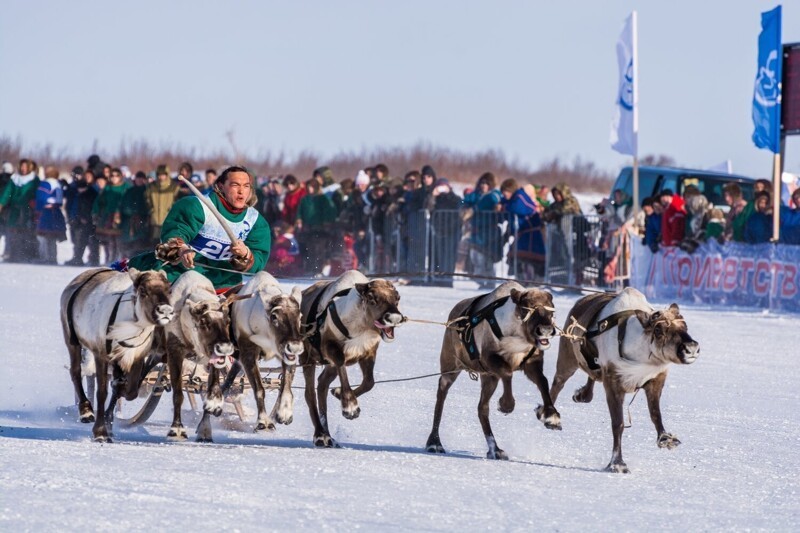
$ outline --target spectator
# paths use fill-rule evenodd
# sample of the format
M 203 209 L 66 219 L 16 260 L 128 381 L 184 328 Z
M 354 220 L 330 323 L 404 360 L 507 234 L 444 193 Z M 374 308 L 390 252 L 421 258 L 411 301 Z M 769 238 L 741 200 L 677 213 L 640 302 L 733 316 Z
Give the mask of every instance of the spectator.
M 553 203 L 545 209 L 542 215 L 542 219 L 546 222 L 553 222 L 560 223 L 561 219 L 564 215 L 580 215 L 582 212 L 579 204 L 572 194 L 569 186 L 565 183 L 558 183 L 552 190 Z
M 336 191 L 334 193 L 331 198 L 337 210 L 337 214 L 340 216 L 343 210 L 354 190 L 354 180 L 350 178 L 345 178 L 340 184 L 340 188 Z
M 771 240 L 773 233 L 773 219 L 772 198 L 770 192 L 763 190 L 755 194 L 753 202 L 755 210 L 745 222 L 744 233 L 744 241 L 750 244 L 758 244 L 768 242 Z
M 551 202 L 548 200 L 548 196 L 550 193 L 550 188 L 544 184 L 540 184 L 536 189 L 537 194 L 536 201 L 540 205 L 542 209 L 540 213 L 545 209 L 550 206 Z
M 657 213 L 655 209 L 656 202 L 653 198 L 649 197 L 642 200 L 642 209 L 645 215 L 645 232 L 643 240 L 643 244 L 649 248 L 653 254 L 658 252 L 661 236 L 661 231 L 662 217 L 661 213 Z
M 409 197 L 407 202 L 409 211 L 414 212 L 424 210 L 432 211 L 434 204 L 433 192 L 436 180 L 436 173 L 430 165 L 424 165 L 420 174 L 420 180 L 421 186 L 413 191 Z
M 674 193 L 669 189 L 663 189 L 660 195 L 660 202 L 664 210 L 662 217 L 661 231 L 662 237 L 661 244 L 664 246 L 678 246 L 683 239 L 685 234 L 685 219 L 686 215 L 683 198 L 679 195 Z
M 147 186 L 146 196 L 147 206 L 150 218 L 150 234 L 151 244 L 153 247 L 160 242 L 162 226 L 166 217 L 176 200 L 178 196 L 179 187 L 170 177 L 169 167 L 163 164 L 157 167 L 156 172 L 156 181 Z
M 454 192 L 447 179 L 439 178 L 435 183 L 431 193 L 433 204 L 431 223 L 433 231 L 431 242 L 433 255 L 432 268 L 434 272 L 443 272 L 448 273 L 455 272 L 456 259 L 458 246 L 461 239 L 461 220 L 458 211 L 462 204 L 462 199 Z M 435 285 L 440 286 L 453 287 L 453 277 L 444 277 L 434 281 Z
M 98 239 L 101 245 L 105 249 L 106 264 L 120 259 L 119 238 L 121 234 L 120 226 L 121 222 L 120 204 L 124 195 L 131 185 L 125 182 L 119 168 L 112 168 L 109 182 L 105 185 L 96 199 L 93 211 Z
M 331 249 L 330 243 L 332 225 L 336 219 L 336 210 L 331 200 L 322 193 L 320 186 L 313 178 L 306 183 L 307 194 L 302 198 L 298 207 L 297 218 L 295 225 L 305 260 L 305 269 L 315 275 L 321 274 L 326 263 Z
M 86 169 L 92 172 L 93 176 L 97 177 L 104 174 L 104 170 L 108 165 L 102 161 L 100 157 L 96 154 L 92 154 L 87 160 L 87 164 Z
M 480 276 L 491 277 L 495 276 L 494 265 L 502 259 L 503 242 L 498 218 L 495 212 L 500 205 L 501 196 L 496 187 L 496 179 L 493 173 L 487 171 L 479 179 L 473 192 L 465 196 L 463 204 L 472 210 L 471 222 L 469 255 L 473 274 Z M 486 280 L 478 280 L 481 289 L 494 288 L 494 281 Z
M 40 181 L 35 171 L 35 164 L 26 158 L 19 161 L 17 173 L 13 174 L 0 199 L 0 208 L 6 216 L 6 256 L 8 261 L 15 262 L 30 262 L 36 259 L 38 255 L 38 248 L 35 236 L 35 214 L 33 208 L 35 197 Z
M 183 162 L 179 167 L 178 172 L 178 176 L 190 181 L 192 177 L 193 173 L 193 168 L 191 164 L 187 162 Z M 189 188 L 183 180 L 177 179 L 178 188 L 178 192 L 177 199 L 193 195 L 192 191 Z
M 744 199 L 739 185 L 734 182 L 726 184 L 723 188 L 724 198 L 730 209 L 726 216 L 726 227 L 724 237 L 728 241 L 744 242 L 744 228 L 748 216 L 745 210 L 747 203 Z
M 542 220 L 537 204 L 534 199 L 535 191 L 532 185 L 527 185 L 520 187 L 514 179 L 506 179 L 501 185 L 500 190 L 502 197 L 501 203 L 506 213 L 512 214 L 512 225 L 516 232 L 516 240 L 515 244 L 518 267 L 514 273 L 519 279 L 532 280 L 544 278 L 545 269 L 545 247 Z M 551 213 L 561 212 L 565 198 L 560 192 L 566 188 L 566 193 L 570 199 L 569 188 L 562 183 L 560 189 L 553 188 L 553 196 L 557 203 L 561 202 L 560 206 L 555 208 Z M 568 205 L 567 209 L 575 209 Z
M 800 189 L 795 189 L 792 194 L 790 200 L 790 206 L 781 206 L 780 235 L 780 242 L 793 245 L 800 245 Z
M 271 227 L 279 220 L 281 220 L 283 205 L 283 188 L 280 180 L 276 178 L 271 178 L 266 185 L 266 191 L 260 201 L 259 210 Z
M 306 194 L 306 189 L 302 186 L 294 175 L 288 174 L 283 181 L 283 186 L 286 190 L 284 198 L 284 204 L 282 212 L 282 219 L 288 224 L 294 226 L 297 218 L 297 213 L 301 200 Z
M 303 272 L 302 258 L 300 256 L 300 247 L 294 235 L 292 226 L 288 225 L 282 220 L 277 220 L 272 227 L 273 237 L 272 247 L 266 270 L 275 276 L 290 277 L 295 277 L 302 276 Z
M 65 264 L 72 266 L 84 266 L 83 256 L 88 247 L 89 253 L 88 261 L 91 266 L 97 266 L 99 262 L 99 245 L 95 233 L 95 227 L 92 217 L 92 212 L 98 193 L 94 185 L 95 181 L 93 171 L 86 169 L 82 177 L 77 180 L 75 190 L 74 205 L 68 207 L 70 231 L 73 243 L 73 258 Z
M 121 215 L 120 232 L 120 252 L 122 257 L 130 258 L 151 248 L 151 234 L 149 224 L 149 215 L 147 203 L 147 175 L 142 171 L 138 171 L 134 177 L 132 186 L 126 190 L 120 202 L 119 210 Z
M 209 189 L 213 188 L 213 187 L 217 180 L 217 172 L 214 168 L 210 168 L 205 171 L 205 181 Z
M 725 215 L 721 209 L 717 208 L 713 208 L 709 210 L 708 219 L 705 229 L 705 240 L 716 239 L 720 244 L 724 241 L 725 221 Z
M 45 180 L 40 183 L 36 195 L 36 202 L 37 222 L 36 233 L 39 244 L 39 259 L 43 264 L 57 265 L 57 243 L 66 240 L 66 222 L 62 213 L 63 199 L 63 190 L 58 179 L 59 173 L 55 167 L 50 166 L 45 169 Z
M 1 203 L 5 192 L 12 183 L 11 178 L 14 172 L 14 166 L 10 162 L 6 161 L 2 165 L 2 172 L 0 172 L 0 201 Z M 3 213 L 3 206 L 0 202 L 0 239 L 6 234 L 6 225 L 5 221 L 6 217 Z

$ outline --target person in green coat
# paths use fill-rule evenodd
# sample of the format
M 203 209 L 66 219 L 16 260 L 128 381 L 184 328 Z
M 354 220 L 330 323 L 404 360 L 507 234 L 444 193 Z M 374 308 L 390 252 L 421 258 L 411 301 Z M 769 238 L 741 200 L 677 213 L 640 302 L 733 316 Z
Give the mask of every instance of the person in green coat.
M 177 201 L 169 211 L 161 229 L 161 243 L 157 247 L 156 253 L 141 254 L 128 261 L 128 266 L 142 270 L 157 269 L 165 271 L 170 282 L 174 282 L 183 272 L 192 269 L 206 276 L 217 289 L 226 289 L 242 282 L 242 273 L 256 273 L 264 268 L 269 257 L 271 241 L 271 233 L 268 223 L 253 206 L 256 200 L 253 180 L 246 168 L 239 166 L 232 166 L 223 171 L 212 188 L 205 195 L 216 208 L 238 238 L 232 242 L 211 210 L 195 196 L 186 197 Z
M 18 166 L 18 172 L 12 175 L 10 180 L 0 197 L 0 210 L 6 218 L 6 261 L 13 262 L 30 262 L 38 259 L 38 244 L 35 233 L 36 222 L 33 205 L 40 180 L 36 173 L 35 164 L 27 159 L 21 159 Z
M 129 257 L 145 251 L 151 248 L 150 238 L 149 211 L 146 198 L 147 184 L 147 175 L 140 170 L 134 177 L 134 183 L 125 193 L 120 202 L 119 208 L 121 217 L 120 228 L 120 250 L 123 257 Z
M 96 234 L 101 245 L 105 250 L 106 263 L 110 263 L 120 258 L 120 251 L 119 244 L 121 232 L 120 226 L 121 222 L 120 204 L 124 195 L 132 184 L 125 182 L 120 168 L 113 168 L 110 174 L 109 181 L 101 190 L 94 203 L 92 214 L 96 227 Z M 98 179 L 98 183 L 102 183 L 102 179 Z
M 298 239 L 304 259 L 306 271 L 312 274 L 320 274 L 332 251 L 332 236 L 331 227 L 337 218 L 337 210 L 330 198 L 321 192 L 321 187 L 317 180 L 313 179 L 306 183 L 307 194 L 302 198 L 299 205 L 295 224 L 298 234 Z

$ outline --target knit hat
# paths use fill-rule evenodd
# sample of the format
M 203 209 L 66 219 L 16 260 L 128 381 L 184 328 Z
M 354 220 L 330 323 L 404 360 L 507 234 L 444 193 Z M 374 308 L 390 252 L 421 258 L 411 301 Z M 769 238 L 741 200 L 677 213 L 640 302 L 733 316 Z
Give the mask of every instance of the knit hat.
M 357 177 L 355 179 L 355 184 L 356 186 L 363 185 L 369 185 L 370 183 L 370 177 L 365 171 L 361 170 L 358 173 Z
M 2 164 L 2 172 L 10 174 L 14 174 L 14 168 L 13 164 L 7 161 Z
M 436 187 L 443 186 L 450 186 L 449 181 L 448 179 L 444 178 L 438 178 L 440 179 L 436 180 L 435 185 Z
M 433 168 L 429 165 L 424 165 L 426 166 L 423 166 L 420 174 L 423 176 L 427 175 L 431 176 L 435 179 L 436 178 L 436 174 Z

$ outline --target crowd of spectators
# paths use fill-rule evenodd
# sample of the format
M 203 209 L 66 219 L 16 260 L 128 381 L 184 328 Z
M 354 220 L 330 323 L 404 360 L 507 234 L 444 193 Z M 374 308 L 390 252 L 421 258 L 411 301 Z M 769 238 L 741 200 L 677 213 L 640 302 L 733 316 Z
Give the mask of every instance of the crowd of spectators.
M 544 276 L 546 254 L 565 254 L 580 264 L 590 247 L 569 251 L 553 242 L 546 246 L 546 223 L 557 227 L 564 216 L 571 216 L 574 230 L 582 235 L 589 227 L 567 183 L 552 186 L 521 184 L 510 178 L 500 182 L 492 172 L 482 174 L 473 187 L 464 188 L 462 196 L 429 165 L 394 178 L 385 164 L 376 164 L 338 182 L 329 167 L 318 167 L 306 181 L 290 175 L 256 178 L 257 208 L 273 230 L 273 245 L 267 269 L 277 275 L 333 275 L 353 267 L 374 272 L 466 271 L 479 277 L 481 285 L 492 286 L 500 264 L 508 263 L 507 273 L 525 279 L 540 279 Z M 150 173 L 109 165 L 95 155 L 63 176 L 56 167 L 41 168 L 33 161 L 22 159 L 16 168 L 6 161 L 0 174 L 0 235 L 5 235 L 5 261 L 56 263 L 57 243 L 70 238 L 74 249 L 68 265 L 98 265 L 151 250 L 158 244 L 164 219 L 176 200 L 192 192 L 177 176 L 185 177 L 203 192 L 214 187 L 217 175 L 215 168 L 198 174 L 188 162 L 181 164 L 174 175 L 164 163 Z M 696 187 L 688 185 L 681 196 L 665 189 L 658 197 L 643 199 L 641 216 L 632 218 L 632 200 L 621 190 L 614 191 L 612 200 L 598 205 L 603 234 L 597 246 L 605 258 L 601 269 L 619 258 L 619 236 L 628 223 L 654 253 L 664 246 L 680 246 L 690 252 L 708 238 L 752 243 L 769 242 L 772 232 L 772 206 L 769 181 L 758 180 L 753 201 L 745 202 L 738 184 L 730 182 L 724 190 L 728 213 L 709 203 Z M 800 189 L 791 196 L 791 205 L 780 207 L 782 242 L 800 245 Z M 576 282 L 582 283 L 580 267 L 576 268 Z M 564 239 L 557 231 L 549 238 Z

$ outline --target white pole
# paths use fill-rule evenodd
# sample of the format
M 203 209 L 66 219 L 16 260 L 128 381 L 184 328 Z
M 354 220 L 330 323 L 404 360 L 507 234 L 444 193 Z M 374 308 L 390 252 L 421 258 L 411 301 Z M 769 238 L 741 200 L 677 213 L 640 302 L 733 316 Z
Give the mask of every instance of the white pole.
M 633 199 L 632 214 L 635 216 L 638 212 L 640 203 L 639 194 L 638 149 L 638 134 L 639 130 L 638 123 L 638 27 L 638 18 L 636 10 L 632 11 L 632 34 L 633 48 L 632 52 L 633 72 L 633 125 L 635 144 L 635 150 L 633 164 Z
M 781 195 L 781 162 L 780 153 L 774 153 L 773 164 L 773 233 L 772 242 L 779 242 L 780 232 L 780 217 Z

